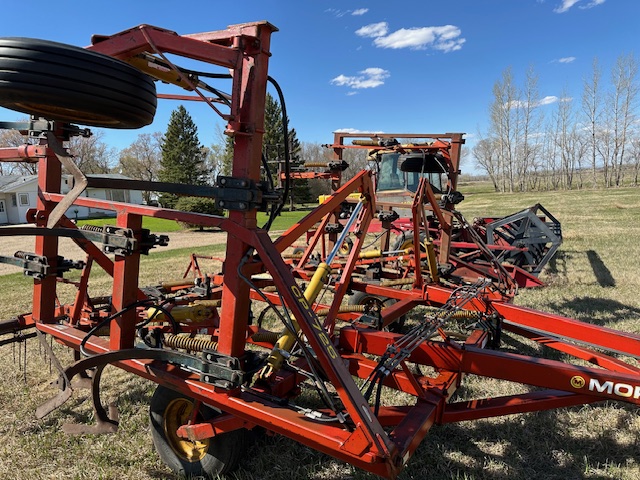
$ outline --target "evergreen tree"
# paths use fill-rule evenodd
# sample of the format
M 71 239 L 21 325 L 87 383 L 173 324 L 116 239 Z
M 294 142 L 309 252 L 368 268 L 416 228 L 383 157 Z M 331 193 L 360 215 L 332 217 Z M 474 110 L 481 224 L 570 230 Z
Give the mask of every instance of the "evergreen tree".
M 202 185 L 206 184 L 207 173 L 206 168 L 206 151 L 199 141 L 197 133 L 197 128 L 192 119 L 184 107 L 180 105 L 171 115 L 167 130 L 162 143 L 162 156 L 160 162 L 160 170 L 158 176 L 160 181 L 196 185 Z M 169 208 L 173 208 L 177 201 L 177 196 L 170 194 L 161 194 L 161 201 L 162 205 Z
M 277 100 L 267 93 L 265 105 L 265 133 L 263 137 L 263 149 L 270 166 L 275 185 L 283 187 L 285 185 L 276 177 L 279 167 L 284 171 L 284 150 L 285 141 L 283 127 L 283 111 L 281 106 Z M 292 180 L 290 184 L 290 208 L 292 211 L 294 203 L 305 203 L 310 201 L 310 196 L 308 180 L 304 179 Z M 299 157 L 301 148 L 295 129 L 288 129 L 289 153 L 292 168 L 300 166 L 302 162 Z M 287 118 L 287 125 L 289 125 L 289 119 Z
M 294 204 L 308 203 L 312 201 L 312 197 L 308 179 L 297 179 L 291 181 L 290 190 L 290 210 L 294 210 Z M 297 133 L 295 129 L 291 129 L 289 132 L 289 140 L 291 161 L 292 167 L 301 167 L 304 162 L 301 160 L 300 155 L 302 148 L 300 142 L 297 137 Z

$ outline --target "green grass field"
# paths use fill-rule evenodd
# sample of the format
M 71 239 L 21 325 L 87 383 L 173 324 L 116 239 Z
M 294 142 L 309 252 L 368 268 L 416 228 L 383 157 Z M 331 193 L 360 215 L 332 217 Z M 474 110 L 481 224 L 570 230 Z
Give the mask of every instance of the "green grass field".
M 599 404 L 433 427 L 401 475 L 400 479 L 463 479 L 467 480 L 544 479 L 612 479 L 637 480 L 640 476 L 640 409 L 627 404 L 604 402 Z M 48 479 L 179 479 L 156 456 L 149 436 L 148 403 L 156 385 L 108 366 L 103 377 L 103 403 L 117 402 L 122 426 L 115 435 L 71 437 L 61 433 L 60 426 L 67 422 L 92 422 L 92 410 L 87 391 L 77 391 L 71 401 L 43 420 L 35 420 L 34 409 L 57 392 L 48 383 L 56 378 L 35 339 L 27 341 L 25 373 L 23 344 L 0 347 L 0 438 L 0 477 L 25 480 Z M 548 287 L 535 290 L 521 290 L 515 303 L 626 331 L 640 333 L 640 189 L 633 188 L 525 194 L 495 194 L 485 185 L 460 186 L 467 199 L 458 207 L 466 217 L 510 214 L 539 202 L 562 222 L 564 242 L 556 258 L 541 275 Z M 372 480 L 378 478 L 282 437 L 259 437 L 244 450 L 240 469 L 226 478 L 239 480 L 346 479 Z M 145 285 L 179 278 L 187 265 L 191 248 L 162 252 L 158 249 L 142 261 L 141 284 Z M 30 281 L 19 273 L 1 276 L 0 320 L 30 310 Z M 468 376 L 461 395 L 504 395 L 527 387 Z M 308 212 L 285 212 L 273 229 L 282 230 Z M 97 275 L 92 285 L 92 296 L 109 291 L 110 277 Z M 529 351 L 531 347 L 506 334 L 504 349 Z M 56 353 L 65 365 L 73 361 L 70 351 L 54 344 Z M 197 249 L 199 253 L 216 256 L 222 252 L 224 244 Z M 66 286 L 60 297 L 72 294 L 73 288 Z M 155 227 L 151 231 L 169 231 Z
M 183 228 L 178 222 L 171 220 L 167 220 L 159 218 L 149 217 L 143 217 L 143 228 L 149 229 L 152 232 L 173 232 L 182 230 Z M 81 220 L 77 222 L 78 226 L 81 226 L 86 224 L 98 226 L 109 225 L 114 225 L 116 220 L 112 217 L 95 219 L 85 220 Z

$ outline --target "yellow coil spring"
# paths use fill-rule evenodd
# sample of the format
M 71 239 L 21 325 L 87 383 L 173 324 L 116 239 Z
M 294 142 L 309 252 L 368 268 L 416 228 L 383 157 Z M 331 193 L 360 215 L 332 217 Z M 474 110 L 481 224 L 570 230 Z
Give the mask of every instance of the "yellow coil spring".
M 255 342 L 276 343 L 281 334 L 277 332 L 261 331 L 262 332 L 257 332 L 251 336 L 251 340 Z
M 389 280 L 388 280 L 380 282 L 380 286 L 393 286 L 406 285 L 413 284 L 415 280 L 414 278 L 399 278 L 401 279 Z
M 469 320 L 480 319 L 482 316 L 481 312 L 469 310 L 460 310 L 453 313 L 449 318 L 453 320 Z M 438 311 L 437 307 L 430 307 L 429 309 L 435 312 Z
M 328 168 L 328 163 L 324 162 L 325 163 L 319 162 L 307 162 L 303 164 L 303 167 L 308 168 L 318 168 L 316 167 L 324 168 Z
M 192 303 L 193 305 L 197 305 L 205 307 L 220 307 L 221 305 L 221 301 L 220 299 L 217 299 L 213 300 L 197 300 Z
M 210 350 L 217 350 L 218 346 L 217 342 L 213 341 L 207 336 L 202 336 L 192 337 L 188 335 L 178 335 L 165 332 L 163 340 L 164 346 L 175 349 L 182 349 L 194 352 L 200 352 L 205 349 Z
M 364 313 L 366 305 L 347 305 L 345 306 L 341 306 L 338 310 L 337 314 L 344 313 Z M 329 309 L 320 309 L 315 312 L 318 317 L 328 316 Z

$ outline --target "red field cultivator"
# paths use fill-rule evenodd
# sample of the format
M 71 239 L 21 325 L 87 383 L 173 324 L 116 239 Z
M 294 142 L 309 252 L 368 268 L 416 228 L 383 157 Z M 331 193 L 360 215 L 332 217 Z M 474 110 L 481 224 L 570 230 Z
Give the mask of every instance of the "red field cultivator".
M 222 31 L 185 35 L 145 25 L 110 36 L 95 36 L 87 49 L 29 39 L 0 39 L 0 105 L 34 115 L 28 123 L 2 125 L 22 131 L 28 139 L 22 147 L 0 149 L 0 160 L 38 163 L 38 206 L 27 217 L 36 226 L 3 228 L 1 235 L 35 235 L 35 252 L 1 259 L 22 267 L 33 279 L 33 311 L 0 323 L 3 336 L 30 329 L 75 350 L 77 362 L 60 368 L 59 393 L 36 411 L 39 418 L 52 413 L 74 393 L 76 377 L 90 378 L 97 426 L 66 426 L 70 433 L 115 431 L 118 420 L 100 404 L 100 376 L 109 363 L 159 384 L 150 405 L 151 430 L 159 455 L 174 471 L 211 475 L 230 471 L 237 465 L 245 432 L 259 426 L 386 478 L 396 478 L 433 425 L 610 400 L 640 404 L 640 369 L 629 359 L 640 353 L 640 337 L 513 305 L 516 283 L 477 232 L 454 210 L 456 185 L 443 189 L 444 207 L 425 176 L 418 179 L 412 205 L 413 242 L 394 250 L 367 251 L 371 221 L 390 222 L 389 211 L 375 193 L 372 170 L 360 172 L 300 222 L 273 242 L 267 230 L 287 198 L 261 179 L 263 121 L 272 25 L 263 22 L 232 26 Z M 71 136 L 90 133 L 71 124 L 132 129 L 152 122 L 157 98 L 152 77 L 195 93 L 227 121 L 226 133 L 234 138 L 233 170 L 210 187 L 128 180 L 109 180 L 88 176 L 76 168 L 63 143 Z M 169 240 L 141 229 L 144 215 L 221 229 L 229 235 L 222 271 L 209 273 L 193 268 L 197 274 L 177 282 L 158 281 L 145 287 L 138 284 L 143 254 Z M 228 216 L 214 216 L 96 199 L 80 195 L 88 187 L 135 189 L 214 198 Z M 456 392 L 468 373 L 537 387 L 523 393 L 495 398 L 456 399 Z M 572 363 L 499 351 L 501 332 L 506 330 L 577 359 Z M 73 206 L 94 207 L 115 212 L 115 226 L 96 231 L 79 229 L 65 214 Z M 488 263 L 451 261 L 450 248 L 456 228 L 468 233 Z M 94 269 L 102 269 L 113 278 L 110 295 L 92 298 L 89 289 Z M 71 267 L 80 270 L 73 300 L 59 301 L 57 287 Z M 69 237 L 87 254 L 80 262 L 58 257 L 58 238 Z M 379 310 L 344 303 L 345 294 L 358 291 L 383 300 Z M 224 74 L 209 74 L 176 66 L 176 57 L 197 61 L 205 68 L 220 66 Z M 300 258 L 282 259 L 308 231 L 315 231 Z M 253 308 L 267 309 L 275 317 L 276 328 L 251 319 Z M 343 223 L 335 221 L 345 201 L 356 192 L 360 199 Z M 60 194 L 62 167 L 74 175 L 75 185 L 67 195 Z M 230 95 L 204 83 L 207 78 L 230 82 Z M 449 151 L 458 160 L 462 135 L 453 134 Z M 448 147 L 438 136 L 427 149 L 436 156 Z M 257 224 L 257 210 L 269 211 L 272 219 L 261 229 Z M 438 222 L 439 236 L 420 236 Z M 353 246 L 342 249 L 348 235 Z M 303 387 L 314 395 L 299 395 Z

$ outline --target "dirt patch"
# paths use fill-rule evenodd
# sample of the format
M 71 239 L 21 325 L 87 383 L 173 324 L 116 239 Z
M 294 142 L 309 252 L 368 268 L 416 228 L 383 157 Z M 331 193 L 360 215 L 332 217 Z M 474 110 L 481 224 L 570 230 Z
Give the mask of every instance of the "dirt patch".
M 185 231 L 183 232 L 174 232 L 166 233 L 170 240 L 168 246 L 164 247 L 157 247 L 158 250 L 166 250 L 190 247 L 191 246 L 200 246 L 226 243 L 226 232 L 200 231 Z M 0 236 L 0 255 L 7 256 L 13 256 L 16 251 L 34 252 L 35 248 L 35 237 L 31 236 Z M 71 260 L 84 260 L 86 255 L 71 239 L 65 238 L 59 238 L 59 255 Z M 0 275 L 4 275 L 21 271 L 15 266 L 0 263 Z M 154 232 L 158 235 L 163 234 Z

